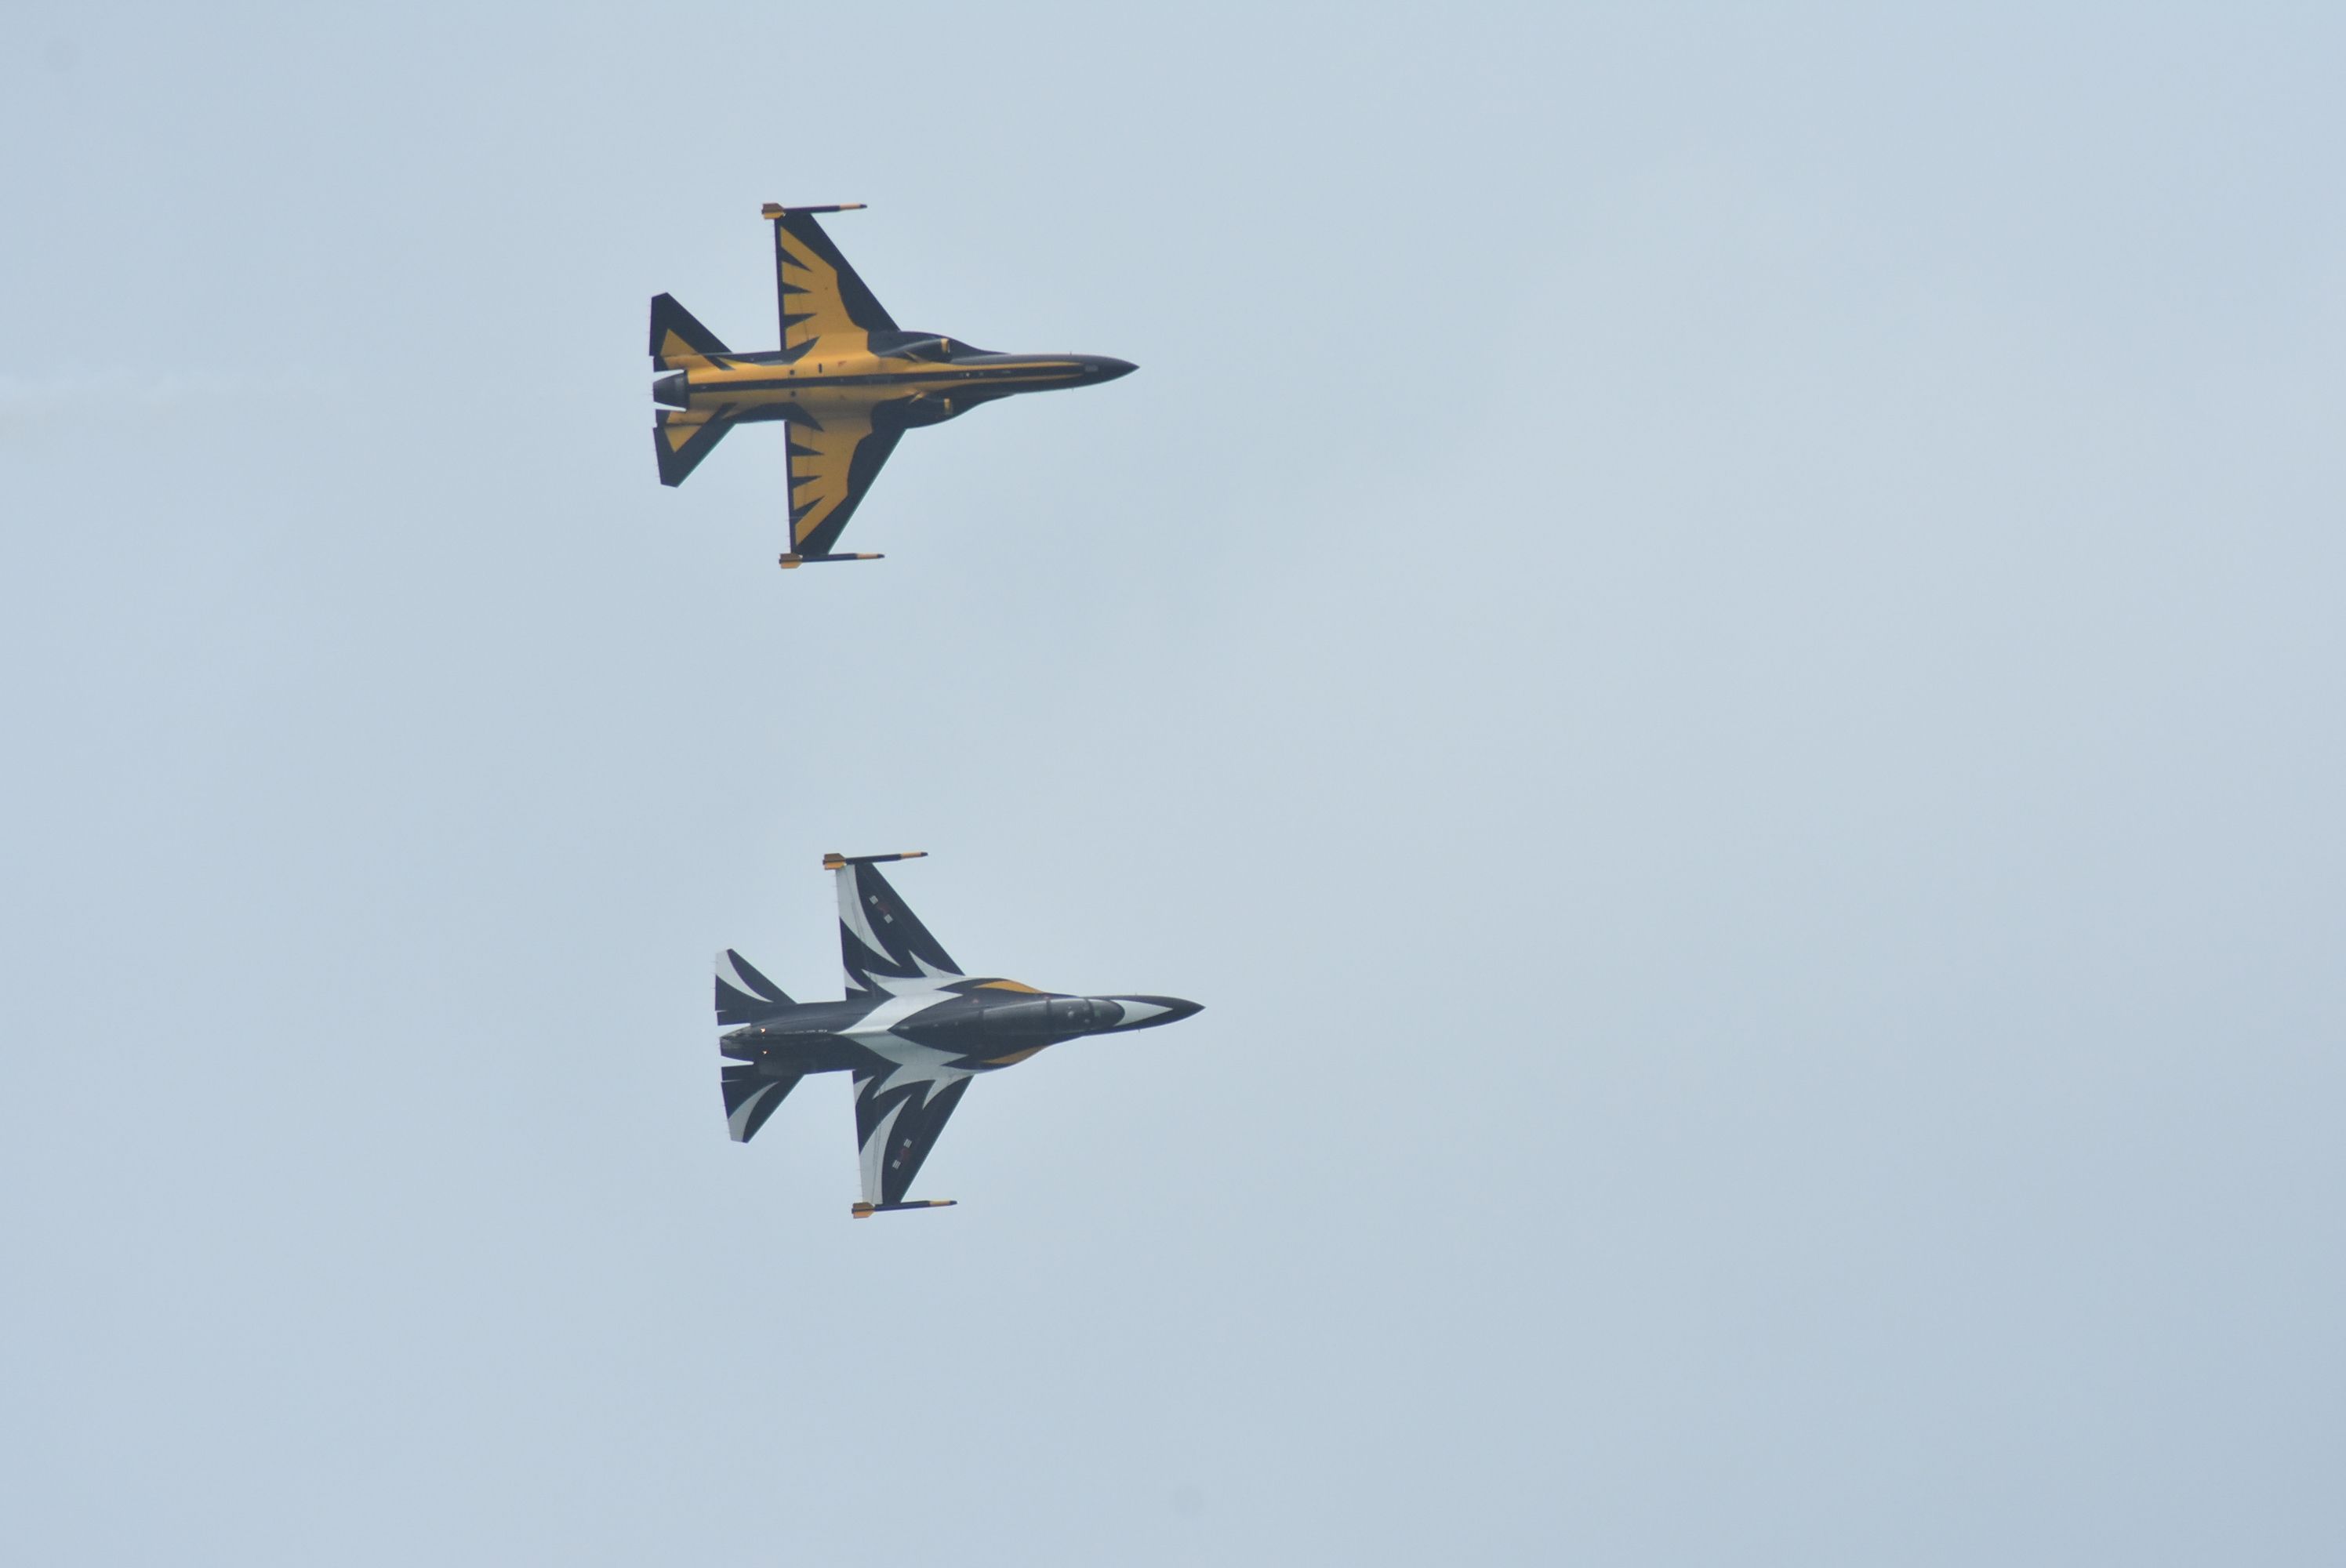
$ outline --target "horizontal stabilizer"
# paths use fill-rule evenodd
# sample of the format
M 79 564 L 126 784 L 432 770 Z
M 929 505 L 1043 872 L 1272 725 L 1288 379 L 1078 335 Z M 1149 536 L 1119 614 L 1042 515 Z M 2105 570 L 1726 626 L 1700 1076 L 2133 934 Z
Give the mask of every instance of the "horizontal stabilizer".
M 716 958 L 714 991 L 717 1021 L 721 1024 L 747 1023 L 772 1016 L 780 1008 L 792 1005 L 791 999 L 739 953 L 728 948 Z
M 664 293 L 655 297 L 650 303 L 649 350 L 658 368 L 664 371 L 683 369 L 688 364 L 706 362 L 709 357 L 727 355 L 731 351 L 671 296 Z
M 722 1090 L 730 1139 L 745 1144 L 754 1136 L 800 1080 L 800 1075 L 773 1076 L 755 1064 L 735 1064 L 722 1068 Z
M 654 428 L 656 454 L 660 483 L 670 487 L 680 484 L 732 427 L 735 422 L 725 414 L 710 415 L 703 411 L 661 410 Z

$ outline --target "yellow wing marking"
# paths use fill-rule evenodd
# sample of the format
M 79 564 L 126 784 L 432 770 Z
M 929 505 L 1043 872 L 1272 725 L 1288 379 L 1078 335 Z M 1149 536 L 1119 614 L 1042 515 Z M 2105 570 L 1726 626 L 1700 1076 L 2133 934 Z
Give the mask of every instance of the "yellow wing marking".
M 790 498 L 793 545 L 802 545 L 842 505 L 851 501 L 850 467 L 857 446 L 872 433 L 870 421 L 843 416 L 832 417 L 821 430 L 793 420 L 789 425 Z
M 672 451 L 679 450 L 706 426 L 710 416 L 707 411 L 664 410 L 661 417 L 660 433 Z
M 788 229 L 777 224 L 778 262 L 788 321 L 782 346 L 787 351 L 822 337 L 853 333 L 861 337 L 862 331 L 849 316 L 840 292 L 837 270 Z
M 688 344 L 672 329 L 664 333 L 658 356 L 668 369 L 688 369 L 707 367 L 711 363 L 700 351 Z

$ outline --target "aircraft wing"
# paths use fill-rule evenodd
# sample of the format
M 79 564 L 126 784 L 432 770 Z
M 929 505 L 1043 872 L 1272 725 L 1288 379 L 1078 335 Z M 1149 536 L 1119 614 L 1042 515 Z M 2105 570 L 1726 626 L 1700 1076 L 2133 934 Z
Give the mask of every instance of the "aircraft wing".
M 819 337 L 859 331 L 895 331 L 896 324 L 809 211 L 770 208 L 775 229 L 777 277 L 783 349 L 786 352 L 810 343 Z
M 900 1204 L 967 1087 L 971 1074 L 965 1071 L 918 1063 L 858 1071 L 854 1078 L 863 1201 L 868 1204 Z
M 962 970 L 902 900 L 873 862 L 908 856 L 856 857 L 826 856 L 826 862 L 835 872 L 840 915 L 842 960 L 850 995 L 871 995 L 920 989 L 964 977 Z
M 787 426 L 788 437 L 792 553 L 810 556 L 830 554 L 858 504 L 901 438 L 902 429 L 882 418 L 881 422 L 842 414 L 830 418 L 822 426 L 794 420 Z

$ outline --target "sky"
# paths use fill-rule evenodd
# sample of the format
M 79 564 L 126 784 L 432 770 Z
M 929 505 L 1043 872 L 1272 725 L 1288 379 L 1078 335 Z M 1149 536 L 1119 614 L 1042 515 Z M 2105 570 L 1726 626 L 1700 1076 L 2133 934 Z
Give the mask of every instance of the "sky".
M 2310 5 L 892 6 L 56 8 L 19 17 L 0 64 L 0 978 L 9 1040 L 0 1138 L 0 1517 L 24 1561 L 229 1563 L 2180 1563 L 2321 1561 L 2346 1532 L 2344 741 L 2345 20 Z M 707 962 L 734 945 L 799 997 L 838 994 L 830 851 L 921 850 L 893 881 L 956 958 L 1058 991 L 1171 993 L 1207 1005 L 1178 1027 L 1071 1044 L 974 1085 L 915 1189 L 961 1207 L 860 1224 L 848 1084 L 810 1080 L 747 1148 L 724 1137 Z M 646 299 L 668 290 L 737 348 L 770 343 L 769 202 L 869 202 L 829 229 L 897 320 L 998 350 L 1116 354 L 1142 367 L 1114 385 L 996 405 L 906 439 L 843 540 L 885 563 L 781 574 L 781 442 L 750 428 L 668 492 L 650 454 Z

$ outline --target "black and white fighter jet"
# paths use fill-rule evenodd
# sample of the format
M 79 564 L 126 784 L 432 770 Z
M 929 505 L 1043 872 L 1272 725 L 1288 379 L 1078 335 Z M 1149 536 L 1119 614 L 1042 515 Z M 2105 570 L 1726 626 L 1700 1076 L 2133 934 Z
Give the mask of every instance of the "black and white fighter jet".
M 965 974 L 903 902 L 876 866 L 923 852 L 862 857 L 824 856 L 823 865 L 836 873 L 847 995 L 840 1002 L 795 1003 L 733 950 L 718 955 L 714 1002 L 721 1035 L 723 1097 L 730 1136 L 746 1144 L 805 1074 L 836 1071 L 853 1073 L 862 1196 L 851 1209 L 855 1217 L 900 1209 L 950 1207 L 952 1200 L 907 1200 L 908 1188 L 974 1076 L 1024 1061 L 1047 1046 L 1083 1035 L 1128 1032 L 1178 1021 L 1199 1011 L 1199 1004 L 1173 997 L 1148 995 L 1079 996 L 1043 992 L 1015 981 Z

